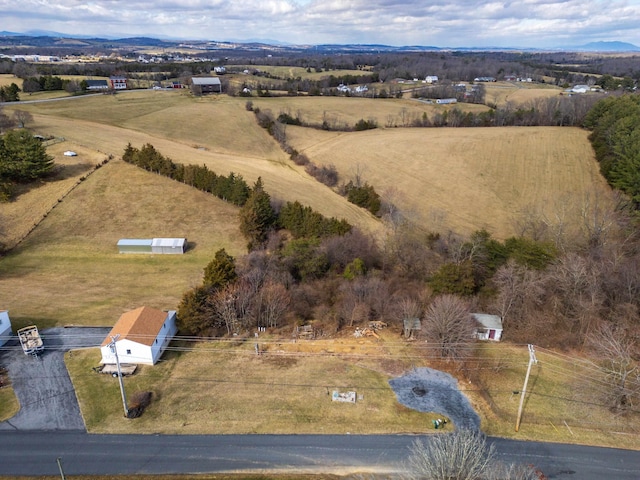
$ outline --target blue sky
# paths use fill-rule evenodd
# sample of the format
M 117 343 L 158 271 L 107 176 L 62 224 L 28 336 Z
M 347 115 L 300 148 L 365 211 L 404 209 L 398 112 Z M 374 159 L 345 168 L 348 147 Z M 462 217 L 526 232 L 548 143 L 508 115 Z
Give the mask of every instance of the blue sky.
M 105 0 L 90 2 L 74 0 L 0 0 L 0 29 L 20 33 L 37 30 L 97 36 L 145 36 L 217 41 L 267 39 L 296 44 L 343 43 L 376 43 L 392 45 L 430 45 L 442 47 L 539 47 L 570 46 L 599 41 L 622 41 L 640 45 L 640 0 L 533 0 L 511 1 L 476 0 L 177 0 Z

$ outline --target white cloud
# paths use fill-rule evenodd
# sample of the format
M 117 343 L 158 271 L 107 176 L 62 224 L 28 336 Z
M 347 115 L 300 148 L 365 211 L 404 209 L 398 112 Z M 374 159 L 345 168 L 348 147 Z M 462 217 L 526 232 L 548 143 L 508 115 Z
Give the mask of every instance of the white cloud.
M 444 46 L 549 46 L 575 44 L 604 40 L 617 40 L 640 44 L 640 30 L 637 25 L 640 14 L 640 0 L 616 0 L 608 2 L 600 0 L 450 0 L 244 0 L 160 0 L 156 2 L 115 0 L 87 2 L 72 0 L 24 0 L 20 2 L 0 0 L 4 29 L 20 32 L 31 30 L 52 30 L 70 34 L 135 36 L 139 35 L 214 40 L 266 38 L 294 43 L 384 43 L 394 45 L 416 44 Z

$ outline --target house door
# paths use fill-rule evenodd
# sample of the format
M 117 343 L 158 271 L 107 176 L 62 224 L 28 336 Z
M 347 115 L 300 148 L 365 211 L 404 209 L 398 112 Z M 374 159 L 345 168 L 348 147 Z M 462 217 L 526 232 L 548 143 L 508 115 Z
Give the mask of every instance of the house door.
M 495 338 L 496 330 L 492 329 L 490 329 L 489 332 L 489 339 L 494 340 Z

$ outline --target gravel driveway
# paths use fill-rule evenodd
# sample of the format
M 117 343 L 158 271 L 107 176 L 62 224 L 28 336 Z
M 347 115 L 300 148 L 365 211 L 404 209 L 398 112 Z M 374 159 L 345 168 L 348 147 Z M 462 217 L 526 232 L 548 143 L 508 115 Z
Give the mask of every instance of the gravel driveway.
M 63 359 L 64 352 L 74 348 L 100 345 L 102 341 L 109 332 L 109 328 L 97 328 L 72 327 L 68 328 L 54 328 L 40 331 L 46 351 L 37 358 L 23 354 L 17 338 L 6 345 L 15 347 L 0 354 L 0 363 L 8 370 L 14 390 L 21 406 L 20 411 L 12 418 L 4 422 L 0 422 L 0 430 L 86 430 L 80 411 L 74 389 Z
M 455 378 L 444 372 L 428 368 L 417 368 L 406 374 L 388 381 L 394 391 L 399 402 L 412 409 L 423 412 L 435 412 L 447 416 L 457 428 L 464 428 L 479 431 L 480 427 L 480 419 L 468 400 L 458 388 L 458 383 Z

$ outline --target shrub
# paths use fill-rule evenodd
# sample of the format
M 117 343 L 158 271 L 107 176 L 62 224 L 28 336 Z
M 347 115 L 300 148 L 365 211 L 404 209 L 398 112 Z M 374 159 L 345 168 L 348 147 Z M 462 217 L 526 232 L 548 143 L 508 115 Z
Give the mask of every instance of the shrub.
M 363 131 L 365 130 L 374 129 L 378 127 L 377 122 L 375 119 L 363 120 L 365 119 L 360 119 L 355 125 L 355 130 L 358 131 Z
M 133 395 L 130 400 L 127 418 L 136 418 L 140 417 L 143 413 L 146 407 L 150 405 L 152 397 L 152 392 L 146 391 L 142 392 L 138 392 Z
M 312 163 L 308 163 L 305 169 L 308 174 L 312 176 L 317 180 L 326 185 L 330 187 L 334 187 L 338 182 L 338 173 L 335 166 L 331 165 L 325 166 L 327 165 L 320 166 L 320 167 Z

